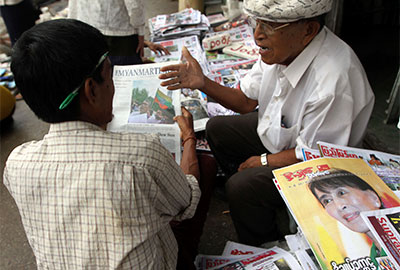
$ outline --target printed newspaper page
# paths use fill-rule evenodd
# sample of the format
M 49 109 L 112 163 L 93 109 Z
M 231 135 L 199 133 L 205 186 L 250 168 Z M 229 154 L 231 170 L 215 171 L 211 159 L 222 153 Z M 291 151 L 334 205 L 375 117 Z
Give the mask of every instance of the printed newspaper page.
M 378 261 L 381 268 L 386 270 L 393 269 L 400 269 L 400 207 L 394 207 L 394 208 L 375 210 L 377 211 L 369 211 L 361 212 L 362 217 L 368 226 L 374 237 L 378 242 L 380 246 L 379 250 L 383 250 L 389 258 L 382 260 Z
M 318 146 L 319 146 L 321 155 L 325 157 L 344 158 L 356 158 L 364 160 L 374 171 L 392 190 L 400 199 L 400 156 L 382 152 L 371 150 L 337 145 L 324 142 L 317 142 Z
M 380 269 L 376 258 L 382 257 L 376 248 L 376 244 L 360 214 L 363 211 L 400 206 L 400 200 L 363 160 L 359 159 L 321 158 L 299 163 L 273 171 L 275 178 L 275 183 L 301 230 L 309 243 L 321 268 L 325 270 L 350 269 L 357 266 L 364 270 Z
M 180 103 L 180 91 L 170 91 L 165 88 L 160 86 L 160 80 L 157 78 L 160 73 L 160 68 L 165 65 L 174 64 L 175 62 L 125 66 L 114 66 L 114 72 L 113 77 L 115 88 L 115 93 L 113 103 L 113 110 L 114 118 L 107 128 L 111 131 L 146 133 L 154 133 L 159 135 L 161 143 L 171 152 L 179 165 L 181 157 L 180 132 L 178 125 L 173 120 L 173 116 L 181 114 Z

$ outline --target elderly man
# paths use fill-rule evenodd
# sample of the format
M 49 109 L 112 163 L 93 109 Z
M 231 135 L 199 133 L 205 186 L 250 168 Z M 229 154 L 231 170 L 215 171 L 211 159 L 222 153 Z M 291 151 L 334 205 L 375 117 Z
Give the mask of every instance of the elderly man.
M 276 219 L 277 209 L 284 207 L 284 203 L 274 185 L 271 172 L 274 168 L 286 166 L 298 162 L 302 159 L 301 148 L 317 148 L 317 141 L 324 141 L 342 145 L 356 146 L 361 144 L 374 103 L 374 96 L 362 66 L 351 48 L 324 26 L 324 15 L 331 9 L 331 0 L 314 1 L 310 0 L 244 0 L 244 10 L 255 30 L 254 36 L 259 49 L 259 59 L 247 76 L 240 82 L 240 90 L 224 87 L 210 80 L 203 75 L 199 66 L 187 51 L 183 51 L 186 63 L 166 67 L 161 70 L 170 72 L 160 76 L 171 90 L 186 87 L 201 90 L 226 107 L 240 113 L 240 116 L 223 116 L 210 119 L 207 125 L 207 139 L 218 162 L 229 178 L 225 186 L 231 215 L 240 241 L 247 244 L 256 245 L 281 238 L 287 231 L 277 227 Z
M 106 132 L 105 128 L 112 119 L 112 108 L 114 89 L 111 64 L 107 56 L 108 48 L 104 36 L 95 28 L 77 20 L 60 19 L 38 24 L 23 34 L 14 47 L 11 68 L 17 84 L 29 106 L 38 117 L 51 124 L 49 132 L 42 140 L 25 143 L 13 150 L 8 159 L 4 173 L 4 183 L 18 206 L 28 240 L 36 257 L 38 269 L 176 269 L 177 264 L 178 246 L 170 225 L 171 220 L 177 221 L 192 217 L 199 202 L 200 194 L 198 182 L 200 172 L 195 151 L 195 140 L 191 115 L 184 108 L 182 116 L 175 118 L 180 126 L 184 147 L 181 166 L 176 163 L 171 154 L 161 144 L 157 135 Z M 181 269 L 194 269 L 193 261 L 189 261 L 187 267 L 179 265 Z

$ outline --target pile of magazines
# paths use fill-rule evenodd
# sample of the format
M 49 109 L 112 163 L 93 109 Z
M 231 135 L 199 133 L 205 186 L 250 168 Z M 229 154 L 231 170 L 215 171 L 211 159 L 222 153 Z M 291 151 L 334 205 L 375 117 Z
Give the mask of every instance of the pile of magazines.
M 206 16 L 199 11 L 189 8 L 179 12 L 171 14 L 159 15 L 155 17 L 149 19 L 149 23 L 150 37 L 152 41 L 158 41 L 168 39 L 173 39 L 185 36 L 196 35 L 200 37 L 202 31 L 208 31 L 210 26 L 209 22 Z

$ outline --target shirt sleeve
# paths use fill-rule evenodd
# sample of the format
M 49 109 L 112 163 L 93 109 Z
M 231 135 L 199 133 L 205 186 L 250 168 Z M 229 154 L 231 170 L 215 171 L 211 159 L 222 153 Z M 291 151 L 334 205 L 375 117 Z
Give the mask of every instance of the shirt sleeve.
M 261 60 L 261 58 L 259 58 L 257 62 L 254 64 L 252 68 L 240 82 L 240 88 L 243 93 L 249 98 L 254 100 L 258 100 L 261 81 L 262 81 L 263 71 L 263 64 Z
M 198 183 L 195 177 L 191 175 L 185 175 L 170 153 L 160 144 L 160 149 L 161 157 L 160 165 L 158 168 L 158 176 L 156 177 L 156 181 L 160 189 L 161 193 L 156 202 L 156 208 L 162 213 L 174 217 L 174 219 L 179 221 L 190 218 L 194 215 L 198 203 L 200 199 L 201 193 Z
M 143 36 L 144 36 L 145 28 L 145 20 L 144 11 L 145 13 L 143 0 L 124 0 L 130 19 L 130 21 L 131 25 L 135 28 L 138 35 Z
M 296 157 L 302 161 L 302 148 L 309 148 L 318 149 L 317 142 L 320 141 L 325 141 L 336 144 L 343 145 L 347 145 L 351 132 L 352 122 L 354 118 L 352 109 L 354 101 L 352 97 L 340 91 L 343 94 L 329 95 L 324 97 L 320 97 L 306 106 L 306 110 L 302 122 L 302 128 L 296 140 Z

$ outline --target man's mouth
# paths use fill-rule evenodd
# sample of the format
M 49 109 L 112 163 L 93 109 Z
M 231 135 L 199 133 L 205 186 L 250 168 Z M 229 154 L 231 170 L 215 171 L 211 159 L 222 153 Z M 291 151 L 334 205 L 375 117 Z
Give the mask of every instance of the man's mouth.
M 259 46 L 260 50 L 258 51 L 261 53 L 266 52 L 270 50 L 270 48 L 268 47 Z

